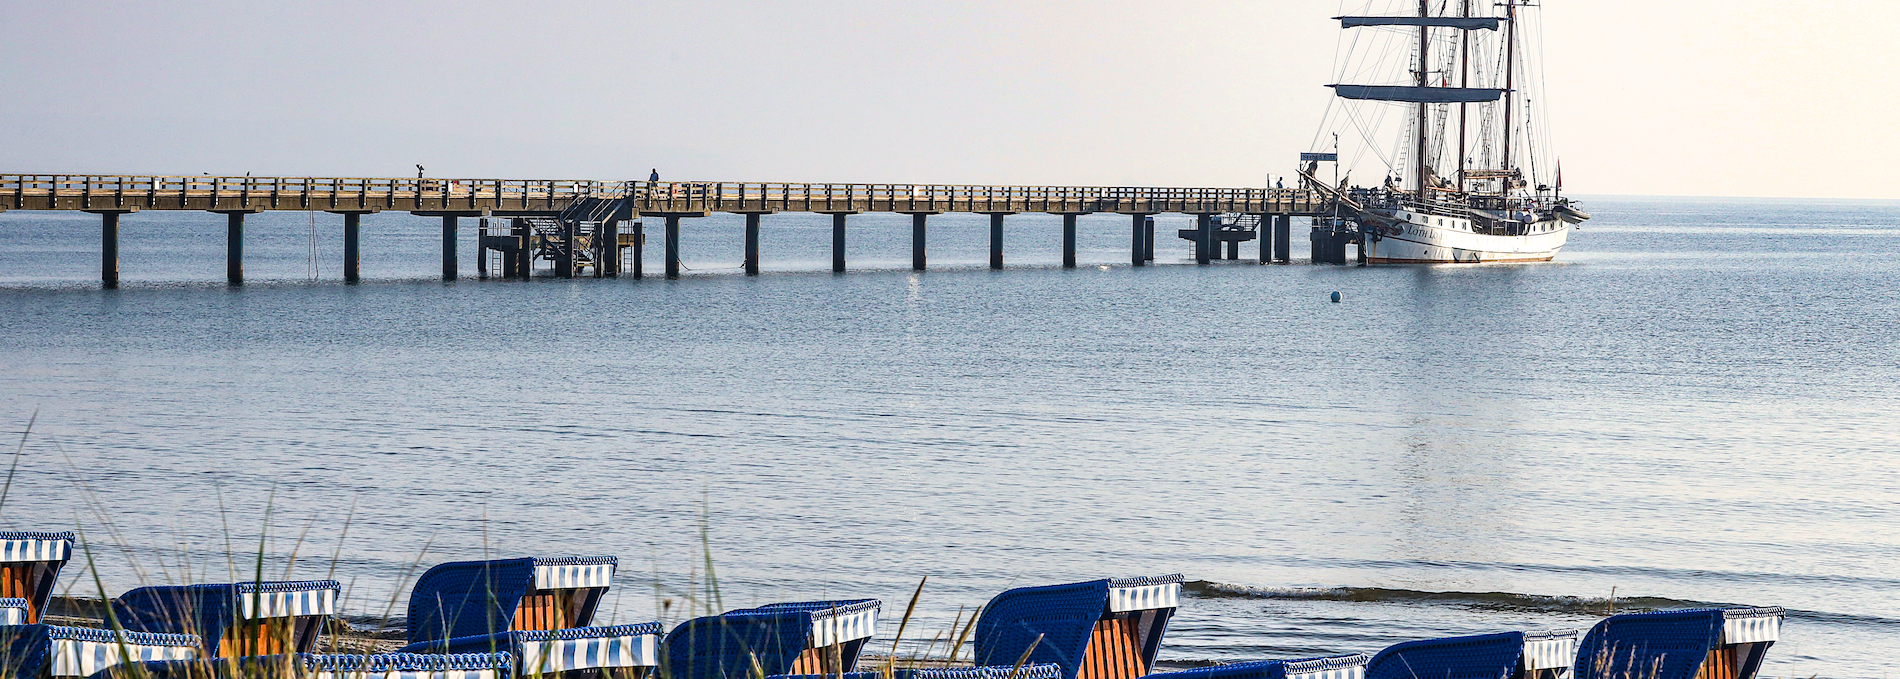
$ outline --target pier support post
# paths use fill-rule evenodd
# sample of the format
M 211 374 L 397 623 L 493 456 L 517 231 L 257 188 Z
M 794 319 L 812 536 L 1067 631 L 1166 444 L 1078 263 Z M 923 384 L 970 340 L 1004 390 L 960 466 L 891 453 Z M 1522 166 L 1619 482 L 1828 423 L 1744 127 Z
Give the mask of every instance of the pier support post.
M 1212 236 L 1213 230 L 1213 214 L 1197 214 L 1196 264 L 1205 265 L 1209 264 L 1212 254 L 1213 240 Z
M 244 210 L 221 211 L 227 218 L 227 284 L 233 286 L 241 286 L 243 282 L 243 233 L 245 216 L 254 211 Z
M 846 257 L 845 253 L 846 241 L 846 227 L 847 213 L 832 213 L 833 222 L 832 257 L 832 269 L 834 273 L 843 273 L 846 269 Z
M 564 219 L 557 219 L 560 224 L 560 231 L 563 242 L 556 263 L 556 272 L 559 277 L 566 279 L 574 278 L 575 271 L 575 257 L 574 246 L 576 233 L 575 222 Z
M 485 280 L 489 277 L 489 250 L 486 239 L 488 235 L 490 224 L 488 217 L 481 217 L 478 222 L 477 233 L 477 265 L 478 279 Z
M 1131 232 L 1131 266 L 1140 267 L 1146 264 L 1145 254 L 1146 226 L 1150 216 L 1143 214 L 1133 214 Z
M 120 276 L 119 257 L 119 217 L 129 211 L 105 210 L 94 212 L 101 216 L 101 282 L 103 289 L 118 289 Z
M 596 260 L 597 277 L 618 278 L 620 263 L 619 233 L 620 219 L 610 217 L 601 223 L 601 235 L 595 246 L 597 251 Z
M 1155 258 L 1155 221 L 1153 215 L 1143 216 L 1143 220 L 1145 227 L 1145 234 L 1143 244 L 1143 260 L 1147 262 L 1152 262 Z
M 1239 260 L 1239 240 L 1231 240 L 1226 242 L 1226 260 Z
M 925 271 L 927 266 L 927 252 L 926 248 L 927 236 L 927 220 L 930 213 L 912 213 L 912 267 L 914 271 Z
M 639 280 L 643 278 L 644 272 L 644 220 L 633 221 L 632 227 L 633 243 L 632 247 L 633 253 L 632 278 Z
M 755 276 L 759 274 L 760 255 L 759 248 L 760 228 L 762 217 L 761 213 L 745 213 L 744 273 L 749 276 Z
M 665 219 L 664 233 L 665 277 L 669 279 L 677 279 L 679 275 L 680 263 L 678 249 L 679 228 L 681 216 L 669 215 Z
M 1288 263 L 1290 259 L 1290 215 L 1281 215 L 1274 218 L 1274 259 L 1280 263 Z
M 1078 214 L 1062 214 L 1063 225 L 1062 230 L 1063 268 L 1076 268 L 1076 236 Z
M 451 281 L 455 280 L 459 274 L 458 267 L 459 263 L 457 241 L 458 217 L 454 215 L 442 215 L 442 242 L 443 246 L 442 261 L 442 276 L 444 280 Z
M 1258 264 L 1265 264 L 1270 262 L 1273 242 L 1273 225 L 1275 220 L 1274 216 L 1262 214 L 1258 216 L 1257 232 L 1258 236 Z
M 990 213 L 990 248 L 989 267 L 994 270 L 1003 269 L 1003 229 L 1004 219 L 1007 213 Z
M 512 277 L 524 280 L 531 279 L 533 267 L 533 232 L 525 219 L 515 218 L 511 220 L 511 233 L 515 238 L 518 248 L 509 255 L 509 264 L 505 269 L 512 272 Z

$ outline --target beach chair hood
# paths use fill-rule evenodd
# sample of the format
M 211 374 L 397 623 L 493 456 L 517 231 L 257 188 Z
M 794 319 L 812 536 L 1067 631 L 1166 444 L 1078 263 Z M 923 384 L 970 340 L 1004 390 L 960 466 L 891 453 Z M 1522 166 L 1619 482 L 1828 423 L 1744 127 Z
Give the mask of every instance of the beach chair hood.
M 325 618 L 335 614 L 340 583 L 333 580 L 262 582 L 145 587 L 131 590 L 112 602 L 112 607 L 119 624 L 132 631 L 197 635 L 208 653 L 216 653 L 226 632 L 239 620 L 317 616 Z M 304 647 L 293 650 L 307 651 L 318 635 L 312 630 L 298 641 Z
M 1729 646 L 1738 648 L 1742 656 L 1734 659 L 1734 668 L 1723 674 L 1741 679 L 1751 679 L 1757 672 L 1768 647 L 1778 640 L 1783 608 L 1733 607 L 1678 610 L 1616 615 L 1602 620 L 1592 628 L 1579 645 L 1573 671 L 1574 679 L 1614 679 L 1635 674 L 1648 679 L 1695 679 L 1714 651 Z
M 755 676 L 754 662 L 763 676 L 791 673 L 799 657 L 809 648 L 826 648 L 837 644 L 843 667 L 830 675 L 852 672 L 865 640 L 875 633 L 875 622 L 882 603 L 873 599 L 774 604 L 693 619 L 679 625 L 666 637 L 661 666 L 670 679 L 747 679 Z
M 1364 679 L 1366 666 L 1371 657 L 1363 654 L 1285 660 L 1255 661 L 1214 666 L 1167 673 L 1168 679 Z
M 1525 636 L 1522 632 L 1501 633 L 1412 641 L 1393 645 L 1379 652 L 1366 665 L 1364 679 L 1417 679 L 1423 677 L 1435 679 L 1504 679 L 1515 676 L 1520 668 Z
M 25 623 L 38 623 L 53 592 L 59 572 L 70 558 L 74 536 L 73 532 L 45 532 L 7 531 L 0 533 L 0 597 L 22 599 L 27 600 Z
M 201 639 L 189 634 L 162 634 L 34 624 L 0 627 L 0 639 L 4 639 L 5 658 L 0 663 L 0 675 L 25 679 L 37 677 L 87 677 L 129 660 L 133 662 L 187 660 L 198 657 Z
M 1063 679 L 1076 679 L 1084 664 L 1096 623 L 1117 614 L 1128 614 L 1137 619 L 1135 634 L 1144 668 L 1150 670 L 1169 620 L 1178 604 L 1183 577 L 1179 574 L 1166 576 L 1100 580 L 1069 584 L 1010 589 L 996 596 L 985 606 L 978 621 L 974 641 L 975 663 L 980 666 L 1014 666 L 1025 651 L 1030 651 L 1028 662 L 1057 664 L 1063 668 Z
M 616 556 L 530 558 L 446 563 L 433 567 L 415 582 L 408 605 L 409 639 L 411 643 L 471 636 L 484 636 L 514 629 L 522 600 L 534 592 L 552 590 L 592 590 L 591 595 L 582 597 L 573 613 L 576 628 L 588 625 L 597 607 L 601 593 L 610 586 L 617 564 Z

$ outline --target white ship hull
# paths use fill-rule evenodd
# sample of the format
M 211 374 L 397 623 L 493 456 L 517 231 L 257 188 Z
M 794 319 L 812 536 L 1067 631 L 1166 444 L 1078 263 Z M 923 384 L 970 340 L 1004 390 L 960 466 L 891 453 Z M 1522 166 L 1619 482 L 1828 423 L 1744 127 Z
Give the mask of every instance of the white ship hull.
M 1572 225 L 1557 218 L 1532 223 L 1523 236 L 1490 235 L 1472 231 L 1468 220 L 1399 210 L 1393 217 L 1400 221 L 1397 227 L 1385 229 L 1375 238 L 1367 238 L 1366 257 L 1367 264 L 1426 264 L 1449 263 L 1537 262 L 1553 260 L 1566 243 Z

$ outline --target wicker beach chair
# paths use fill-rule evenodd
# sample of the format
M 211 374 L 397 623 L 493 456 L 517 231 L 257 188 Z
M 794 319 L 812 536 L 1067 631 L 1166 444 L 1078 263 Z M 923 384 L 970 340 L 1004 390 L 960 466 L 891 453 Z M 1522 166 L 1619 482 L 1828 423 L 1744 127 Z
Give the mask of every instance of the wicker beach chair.
M 1518 676 L 1522 670 L 1522 657 L 1525 645 L 1525 634 L 1520 632 L 1488 634 L 1410 641 L 1389 646 L 1376 654 L 1366 663 L 1364 679 L 1418 679 L 1422 677 L 1437 679 L 1504 679 Z
M 70 557 L 74 534 L 70 532 L 0 532 L 0 598 L 18 598 L 27 600 L 25 624 L 38 623 L 52 594 L 57 576 Z
M 656 623 L 608 626 L 590 626 L 601 598 L 610 585 L 618 562 L 614 557 L 571 557 L 563 558 L 532 558 L 440 564 L 419 578 L 410 598 L 410 644 L 400 652 L 418 654 L 509 652 L 517 664 L 513 669 L 518 677 L 587 671 L 623 677 L 644 677 L 659 665 L 660 624 Z
M 1169 679 L 1365 679 L 1369 656 L 1362 654 L 1287 660 L 1254 661 L 1206 667 L 1162 674 Z
M 1613 679 L 1633 676 L 1645 679 L 1754 679 L 1768 648 L 1778 640 L 1784 610 L 1778 607 L 1731 607 L 1681 610 L 1616 615 L 1602 620 L 1586 634 L 1578 649 L 1573 674 L 1576 679 Z
M 447 563 L 433 567 L 417 580 L 408 604 L 409 642 L 415 643 L 513 631 L 548 631 L 588 626 L 616 571 L 616 557 L 525 558 Z
M 201 640 L 194 635 L 131 632 L 37 624 L 0 627 L 0 651 L 5 653 L 0 660 L 0 675 L 14 679 L 36 679 L 58 677 L 86 677 L 125 662 L 188 660 L 199 657 Z
M 186 661 L 148 662 L 121 666 L 93 675 L 94 679 L 510 679 L 514 660 L 505 653 L 418 655 L 398 653 L 365 655 L 347 654 L 286 654 Z
M 1149 673 L 1170 620 L 1178 604 L 1183 576 L 1177 575 L 1112 580 L 1012 589 L 996 596 L 983 609 L 975 630 L 975 661 L 978 666 L 1014 666 L 1027 650 L 1029 662 L 1057 664 L 1063 668 L 1062 679 L 1136 679 Z
M 340 583 L 332 580 L 142 587 L 129 591 L 112 602 L 113 612 L 119 624 L 130 631 L 195 635 L 202 640 L 204 656 L 231 658 L 312 651 L 325 624 L 335 612 Z
M 874 599 L 783 603 L 692 619 L 679 625 L 666 637 L 662 657 L 668 679 L 745 679 L 759 675 L 798 674 L 836 675 L 854 672 L 859 657 L 867 641 L 874 636 L 881 602 Z
M 30 601 L 23 598 L 0 598 L 0 626 L 22 625 L 30 624 L 28 620 L 31 609 Z

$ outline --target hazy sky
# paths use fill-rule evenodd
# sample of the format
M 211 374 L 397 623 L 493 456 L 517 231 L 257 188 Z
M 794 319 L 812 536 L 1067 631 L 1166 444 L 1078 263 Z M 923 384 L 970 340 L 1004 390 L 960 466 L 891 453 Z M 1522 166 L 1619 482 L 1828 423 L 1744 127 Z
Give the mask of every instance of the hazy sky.
M 0 0 L 0 171 L 404 176 L 422 162 L 433 176 L 638 179 L 657 166 L 667 179 L 1211 186 L 1256 186 L 1291 169 L 1319 125 L 1335 53 L 1338 0 L 1000 1 L 671 2 L 117 2 Z M 1545 0 L 1547 103 L 1567 190 L 1582 193 L 1900 198 L 1900 3 L 1889 0 Z

